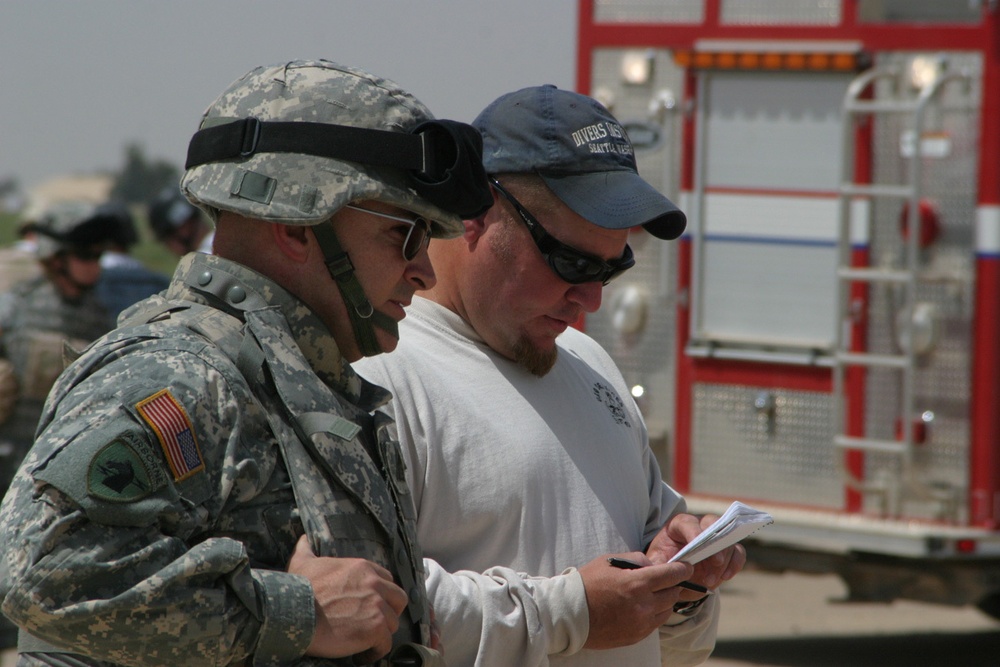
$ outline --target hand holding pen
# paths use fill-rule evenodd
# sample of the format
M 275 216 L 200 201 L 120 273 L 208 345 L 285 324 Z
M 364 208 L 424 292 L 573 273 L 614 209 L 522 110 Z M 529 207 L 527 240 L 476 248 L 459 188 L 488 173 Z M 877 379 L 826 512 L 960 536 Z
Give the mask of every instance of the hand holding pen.
M 645 566 L 634 561 L 619 557 L 608 557 L 607 560 L 612 566 L 621 569 L 639 569 Z M 687 581 L 680 581 L 677 586 L 706 595 L 710 595 L 713 591 L 701 585 Z
M 648 561 L 642 551 L 614 554 L 635 563 L 643 563 L 645 567 L 629 571 L 609 566 L 608 554 L 598 557 L 578 568 L 584 587 L 591 626 L 584 646 L 589 649 L 604 649 L 630 645 L 641 640 L 668 621 L 677 611 L 678 605 L 689 605 L 686 597 L 698 595 L 678 586 L 681 581 L 691 579 L 695 571 L 692 565 L 680 562 L 654 564 Z

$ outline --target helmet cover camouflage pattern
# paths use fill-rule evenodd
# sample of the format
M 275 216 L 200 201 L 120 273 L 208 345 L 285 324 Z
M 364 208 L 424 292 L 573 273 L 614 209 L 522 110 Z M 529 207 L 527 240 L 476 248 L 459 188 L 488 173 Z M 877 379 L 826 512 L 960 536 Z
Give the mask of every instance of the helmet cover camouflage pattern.
M 220 210 L 230 211 L 246 217 L 293 225 L 315 225 L 328 219 L 346 203 L 363 200 L 377 200 L 412 211 L 432 221 L 434 236 L 455 236 L 462 231 L 461 219 L 418 196 L 403 170 L 294 153 L 260 152 L 241 160 L 212 162 L 187 169 L 180 185 L 186 196 L 216 220 Z M 265 121 L 309 121 L 388 131 L 405 132 L 434 117 L 422 103 L 394 83 L 364 71 L 323 60 L 305 60 L 256 68 L 229 86 L 205 111 L 199 129 L 250 117 Z M 249 176 L 258 181 L 263 177 L 269 185 L 267 196 L 242 195 L 243 181 Z

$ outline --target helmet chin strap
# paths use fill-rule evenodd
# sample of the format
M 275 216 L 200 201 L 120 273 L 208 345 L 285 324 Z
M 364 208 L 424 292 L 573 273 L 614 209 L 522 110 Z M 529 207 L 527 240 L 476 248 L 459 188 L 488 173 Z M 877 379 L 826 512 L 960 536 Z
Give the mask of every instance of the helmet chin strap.
M 353 264 L 347 254 L 342 248 L 331 225 L 324 223 L 312 227 L 325 259 L 328 270 L 335 281 L 345 302 L 346 308 L 359 349 L 363 356 L 373 356 L 384 352 L 376 339 L 375 325 L 398 338 L 398 326 L 395 320 L 380 312 L 374 310 L 357 278 Z

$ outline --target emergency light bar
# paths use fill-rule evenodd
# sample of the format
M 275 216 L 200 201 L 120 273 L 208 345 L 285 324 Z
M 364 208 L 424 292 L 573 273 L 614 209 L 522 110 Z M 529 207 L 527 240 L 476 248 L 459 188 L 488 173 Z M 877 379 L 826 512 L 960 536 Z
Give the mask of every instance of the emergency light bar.
M 871 66 L 871 56 L 862 50 L 860 42 L 782 42 L 706 40 L 696 43 L 693 49 L 674 50 L 673 57 L 676 64 L 685 68 L 704 70 L 747 70 L 841 72 L 860 71 Z

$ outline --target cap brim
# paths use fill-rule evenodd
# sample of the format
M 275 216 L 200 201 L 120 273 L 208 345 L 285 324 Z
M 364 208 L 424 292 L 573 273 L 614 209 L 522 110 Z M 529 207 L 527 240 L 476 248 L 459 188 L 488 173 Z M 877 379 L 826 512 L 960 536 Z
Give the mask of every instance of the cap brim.
M 641 226 L 659 239 L 670 240 L 678 238 L 686 228 L 686 216 L 677 206 L 634 172 L 626 170 L 563 175 L 541 174 L 549 188 L 574 212 L 596 225 L 610 229 L 624 229 Z

